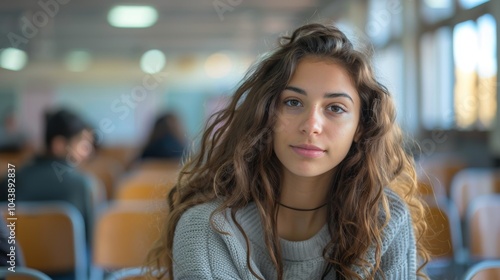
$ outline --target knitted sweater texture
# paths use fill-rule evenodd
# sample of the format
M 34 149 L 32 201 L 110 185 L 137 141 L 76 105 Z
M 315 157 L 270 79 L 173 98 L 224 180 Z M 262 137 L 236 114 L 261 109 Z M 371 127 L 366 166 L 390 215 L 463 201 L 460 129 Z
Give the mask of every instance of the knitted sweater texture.
M 205 204 L 198 205 L 186 211 L 181 217 L 177 225 L 174 238 L 173 256 L 174 260 L 173 271 L 175 279 L 215 279 L 219 280 L 238 279 L 251 280 L 258 279 L 251 272 L 247 264 L 247 246 L 244 238 L 230 217 L 229 210 L 214 215 L 213 220 L 217 229 L 227 233 L 222 234 L 214 230 L 210 224 L 210 217 L 221 201 L 213 201 Z M 404 202 L 392 191 L 386 191 L 389 202 L 391 218 L 388 224 L 383 230 L 381 267 L 387 280 L 416 279 L 416 247 L 410 214 Z M 322 255 L 323 249 L 331 239 L 326 224 L 316 235 L 305 241 L 289 241 L 281 239 L 282 254 L 284 267 L 284 279 L 296 280 L 301 279 L 307 280 L 320 279 L 324 272 L 327 264 Z M 263 231 L 258 211 L 254 203 L 250 204 L 237 212 L 236 219 L 241 225 L 248 237 L 250 246 L 250 265 L 260 278 L 268 280 L 277 279 L 276 272 L 265 246 Z M 374 264 L 374 250 L 370 247 L 366 259 Z M 325 279 L 336 279 L 335 273 L 332 269 Z M 382 279 L 382 275 L 377 275 L 376 279 Z M 354 268 L 357 272 L 361 270 Z

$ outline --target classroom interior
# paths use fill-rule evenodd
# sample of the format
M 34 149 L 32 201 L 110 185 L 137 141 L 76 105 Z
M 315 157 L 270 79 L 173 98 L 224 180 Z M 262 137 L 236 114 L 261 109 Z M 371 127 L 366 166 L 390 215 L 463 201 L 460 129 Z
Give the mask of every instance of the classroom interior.
M 419 191 L 427 204 L 428 231 L 425 236 L 432 257 L 426 269 L 431 279 L 500 279 L 500 208 L 500 89 L 497 79 L 499 38 L 500 0 L 275 0 L 174 0 L 168 1 L 23 0 L 0 3 L 0 177 L 8 177 L 13 165 L 17 172 L 44 150 L 44 120 L 47 109 L 68 108 L 80 115 L 92 127 L 94 140 L 93 152 L 87 161 L 75 161 L 73 166 L 96 179 L 92 194 L 96 213 L 91 238 L 85 236 L 81 219 L 50 205 L 28 205 L 17 208 L 18 219 L 16 233 L 26 271 L 69 277 L 60 279 L 127 279 L 140 276 L 147 252 L 159 234 L 157 223 L 168 210 L 164 197 L 174 184 L 183 160 L 140 157 L 158 116 L 168 111 L 178 116 L 186 149 L 196 151 L 201 131 L 211 115 L 226 104 L 248 69 L 275 48 L 279 37 L 306 23 L 319 22 L 337 25 L 354 43 L 355 47 L 370 54 L 377 78 L 390 90 L 396 104 L 397 121 L 404 131 L 408 151 L 414 156 L 418 171 Z M 8 202 L 1 202 L 0 212 L 7 218 Z

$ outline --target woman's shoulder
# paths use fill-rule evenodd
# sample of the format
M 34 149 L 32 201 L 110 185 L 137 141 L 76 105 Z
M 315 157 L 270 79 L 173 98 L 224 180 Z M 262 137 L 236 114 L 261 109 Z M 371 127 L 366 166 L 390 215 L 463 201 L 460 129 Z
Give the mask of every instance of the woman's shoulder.
M 189 225 L 197 225 L 201 223 L 205 225 L 209 224 L 209 221 L 212 214 L 220 205 L 221 201 L 216 199 L 216 200 L 209 201 L 201 204 L 196 205 L 188 209 L 182 214 L 180 219 L 178 225 L 185 223 Z
M 390 218 L 383 230 L 383 243 L 387 245 L 391 243 L 396 238 L 404 238 L 409 237 L 405 235 L 411 234 L 412 229 L 411 214 L 409 210 L 406 202 L 396 193 L 392 190 L 386 187 L 385 192 L 387 198 L 389 211 L 390 213 Z M 380 218 L 383 221 L 385 221 L 386 216 L 383 210 Z
M 389 188 L 385 188 L 384 193 L 386 194 L 390 215 L 391 221 L 397 221 L 401 222 L 410 216 L 410 212 L 409 212 L 407 203 L 399 196 L 396 192 Z M 385 214 L 384 213 L 383 218 L 385 218 Z
M 241 241 L 239 236 L 229 222 L 228 213 L 231 209 L 224 209 L 220 212 L 217 210 L 224 200 L 215 200 L 204 203 L 192 207 L 185 211 L 178 222 L 175 230 L 172 253 L 174 261 L 174 279 L 255 279 L 246 266 L 247 256 L 246 243 Z
M 178 222 L 176 228 L 183 228 L 183 230 L 195 230 L 207 232 L 208 231 L 213 232 L 214 230 L 231 234 L 238 232 L 237 227 L 232 217 L 230 208 L 219 209 L 224 200 L 219 198 L 200 204 L 194 206 L 185 211 Z M 238 222 L 245 228 L 249 227 L 251 228 L 258 227 L 260 224 L 259 216 L 256 212 L 254 203 L 249 203 L 248 205 L 238 210 L 235 217 Z

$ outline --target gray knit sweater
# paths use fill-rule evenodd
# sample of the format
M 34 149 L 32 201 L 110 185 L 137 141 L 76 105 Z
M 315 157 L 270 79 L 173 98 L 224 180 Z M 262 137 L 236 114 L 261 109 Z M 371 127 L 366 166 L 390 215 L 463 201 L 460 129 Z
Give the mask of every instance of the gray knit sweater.
M 221 234 L 213 230 L 210 224 L 210 216 L 220 202 L 214 201 L 193 207 L 184 213 L 179 221 L 175 232 L 173 252 L 174 264 L 173 269 L 175 279 L 218 279 L 222 280 L 233 279 L 257 279 L 250 271 L 247 265 L 247 252 L 245 240 L 227 213 L 214 215 L 214 221 L 217 228 L 229 234 Z M 385 191 L 389 199 L 391 218 L 388 226 L 384 228 L 382 243 L 382 259 L 381 266 L 387 280 L 416 279 L 416 247 L 410 215 L 404 203 L 397 195 L 390 191 Z M 296 242 L 281 240 L 284 269 L 284 279 L 305 279 L 309 280 L 320 279 L 326 267 L 326 262 L 322 256 L 322 250 L 331 238 L 325 225 L 317 234 L 308 240 Z M 276 279 L 276 272 L 265 246 L 260 219 L 255 204 L 251 204 L 237 212 L 236 218 L 248 236 L 250 243 L 250 264 L 252 269 L 262 278 L 267 280 Z M 374 254 L 373 250 L 369 250 L 367 259 L 372 262 Z M 336 279 L 335 274 L 332 270 L 325 279 Z M 383 279 L 380 275 L 376 279 Z

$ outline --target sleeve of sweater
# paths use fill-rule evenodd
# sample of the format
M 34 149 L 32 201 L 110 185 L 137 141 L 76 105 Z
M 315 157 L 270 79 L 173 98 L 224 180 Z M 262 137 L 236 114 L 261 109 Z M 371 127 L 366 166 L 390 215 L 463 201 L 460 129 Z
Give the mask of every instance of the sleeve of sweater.
M 176 227 L 173 245 L 173 269 L 174 279 L 178 280 L 205 279 L 221 279 L 241 279 L 231 257 L 228 246 L 224 241 L 223 237 L 210 226 L 210 215 L 217 206 L 210 204 L 203 204 L 194 207 L 186 211 L 181 217 Z
M 382 259 L 381 266 L 387 280 L 397 280 L 401 279 L 410 280 L 416 279 L 417 257 L 416 243 L 410 213 L 405 204 L 395 193 L 388 194 L 391 215 L 391 219 L 388 225 L 384 230 L 384 234 L 382 250 Z

